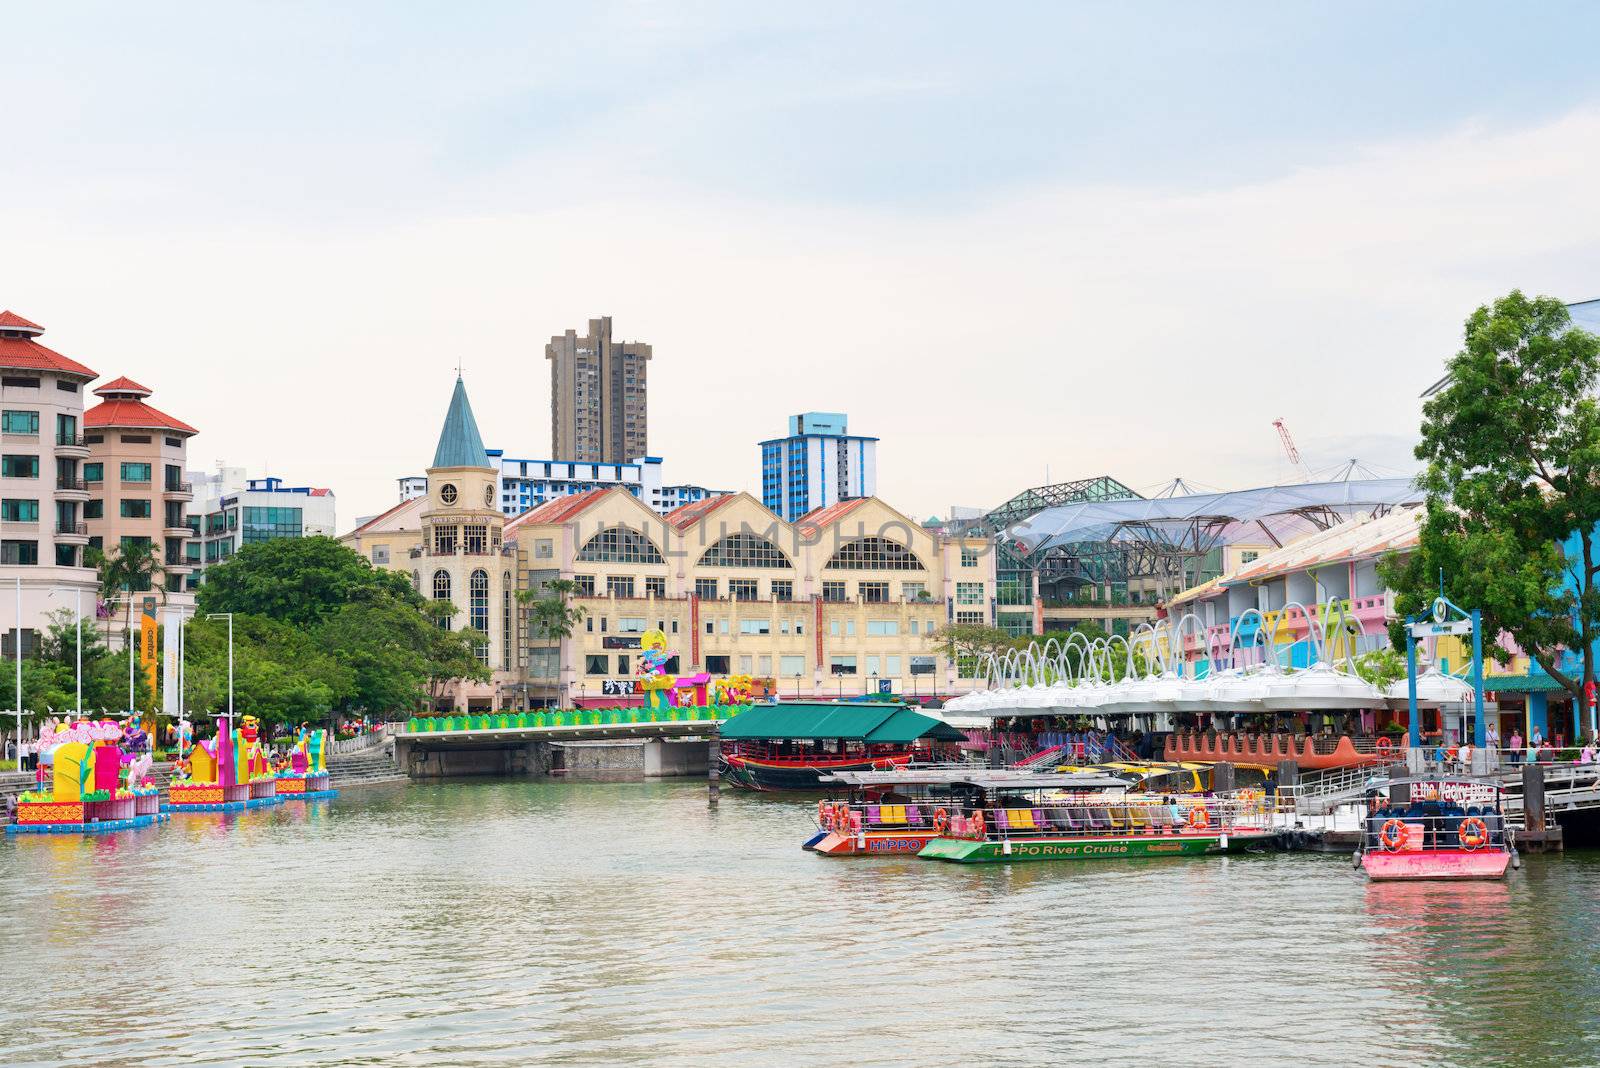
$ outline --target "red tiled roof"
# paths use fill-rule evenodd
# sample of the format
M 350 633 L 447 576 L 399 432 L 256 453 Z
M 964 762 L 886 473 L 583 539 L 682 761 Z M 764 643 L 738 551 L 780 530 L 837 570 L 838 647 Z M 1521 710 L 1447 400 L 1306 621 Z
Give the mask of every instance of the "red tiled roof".
M 588 490 L 578 494 L 556 498 L 534 507 L 514 518 L 505 528 L 506 533 L 526 523 L 542 524 L 564 522 L 580 514 L 609 493 L 625 492 L 616 487 L 605 487 Z
M 686 530 L 711 513 L 736 499 L 737 493 L 708 498 L 682 505 L 665 515 L 664 519 L 680 532 Z
M 148 396 L 152 394 L 152 390 L 123 375 L 93 390 L 96 395 L 104 396 L 111 393 L 136 393 Z
M 805 514 L 795 523 L 803 535 L 810 537 L 821 527 L 839 521 L 866 502 L 870 498 L 855 498 L 830 505 L 821 507 Z
M 386 519 L 399 510 L 414 503 L 421 497 L 402 501 L 389 509 L 370 519 L 343 537 L 351 537 L 363 532 Z
M 39 333 L 45 331 L 43 327 L 24 318 L 9 310 L 0 311 L 0 329 L 13 329 L 31 331 Z
M 198 434 L 195 428 L 139 400 L 106 400 L 89 409 L 84 416 L 84 426 L 89 427 L 150 428 L 168 430 L 184 434 Z

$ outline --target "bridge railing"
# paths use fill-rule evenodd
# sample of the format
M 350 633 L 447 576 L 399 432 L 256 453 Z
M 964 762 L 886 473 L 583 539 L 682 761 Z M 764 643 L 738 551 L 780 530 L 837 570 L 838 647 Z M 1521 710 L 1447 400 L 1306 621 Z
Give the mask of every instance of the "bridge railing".
M 495 712 L 465 715 L 415 717 L 404 724 L 404 731 L 412 734 L 594 726 L 598 727 L 656 723 L 722 722 L 748 706 L 702 706 L 655 709 L 639 706 L 605 709 L 568 709 L 531 712 Z

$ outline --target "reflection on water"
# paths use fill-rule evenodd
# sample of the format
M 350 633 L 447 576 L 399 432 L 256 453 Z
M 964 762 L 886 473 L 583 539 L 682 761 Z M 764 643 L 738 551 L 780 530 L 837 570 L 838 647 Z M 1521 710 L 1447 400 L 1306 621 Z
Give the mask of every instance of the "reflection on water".
M 0 1002 L 6 1064 L 492 1064 L 561 1063 L 898 1065 L 1099 1063 L 1104 1064 L 1599 1064 L 1600 857 L 1532 858 L 1504 884 L 1368 884 L 1345 857 L 1287 856 L 955 866 L 903 858 L 828 860 L 799 851 L 813 803 L 731 793 L 709 810 L 703 785 L 474 782 L 383 789 L 240 815 L 182 816 L 160 827 L 103 838 L 25 837 L 0 845 L 0 955 L 37 1000 Z

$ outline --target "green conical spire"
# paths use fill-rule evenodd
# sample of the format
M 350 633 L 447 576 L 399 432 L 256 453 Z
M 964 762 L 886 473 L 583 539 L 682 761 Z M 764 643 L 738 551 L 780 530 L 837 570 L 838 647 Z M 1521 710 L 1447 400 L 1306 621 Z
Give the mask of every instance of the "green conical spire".
M 436 468 L 459 468 L 466 467 L 491 468 L 461 377 L 458 376 L 431 467 Z

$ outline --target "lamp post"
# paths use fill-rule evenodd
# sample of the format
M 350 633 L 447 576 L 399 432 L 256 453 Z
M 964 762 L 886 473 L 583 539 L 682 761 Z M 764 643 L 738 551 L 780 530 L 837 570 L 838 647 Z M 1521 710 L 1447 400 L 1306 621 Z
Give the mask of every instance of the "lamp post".
M 16 616 L 15 649 L 16 747 L 17 770 L 21 771 L 22 763 L 23 728 L 22 723 L 22 655 L 21 651 L 22 635 L 22 613 L 21 580 L 19 575 L 15 583 L 15 606 Z
M 795 699 L 799 701 L 800 695 L 800 691 L 801 673 L 796 672 L 794 677 L 795 687 Z
M 234 708 L 234 662 L 233 639 L 233 613 L 208 613 L 207 619 L 227 618 L 228 622 L 228 715 L 231 724 Z

